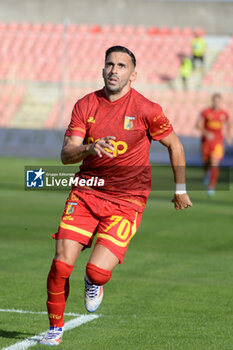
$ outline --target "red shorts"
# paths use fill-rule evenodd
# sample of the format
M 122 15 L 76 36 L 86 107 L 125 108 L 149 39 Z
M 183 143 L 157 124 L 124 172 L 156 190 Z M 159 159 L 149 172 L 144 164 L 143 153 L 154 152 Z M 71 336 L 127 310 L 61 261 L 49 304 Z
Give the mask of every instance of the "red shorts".
M 58 232 L 52 236 L 56 239 L 68 239 L 76 241 L 88 247 L 91 247 L 95 234 L 97 234 L 97 238 L 96 243 L 107 247 L 119 260 L 122 263 L 130 241 L 135 234 L 139 226 L 141 220 L 142 214 L 126 206 L 109 201 L 88 193 L 79 193 L 76 191 L 71 191 L 66 203 L 61 220 Z
M 202 148 L 203 160 L 204 162 L 208 162 L 210 158 L 215 158 L 219 160 L 219 161 L 223 158 L 224 154 L 224 147 L 222 141 L 218 142 L 204 141 L 202 144 Z

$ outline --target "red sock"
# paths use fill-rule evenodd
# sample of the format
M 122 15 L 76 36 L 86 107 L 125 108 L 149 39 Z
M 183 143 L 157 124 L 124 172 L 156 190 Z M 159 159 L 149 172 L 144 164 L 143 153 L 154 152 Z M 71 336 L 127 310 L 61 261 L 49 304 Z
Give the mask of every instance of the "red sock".
M 215 166 L 211 169 L 210 183 L 209 186 L 210 189 L 215 189 L 217 182 L 219 174 L 219 167 Z
M 69 277 L 74 267 L 73 265 L 70 265 L 58 260 L 54 259 L 48 276 L 47 283 L 47 290 L 48 296 L 47 303 L 47 307 L 50 326 L 63 327 L 64 323 L 63 318 L 66 302 L 69 292 Z
M 110 279 L 112 275 L 112 271 L 102 269 L 91 263 L 88 263 L 86 267 L 86 275 L 87 277 L 90 282 L 96 285 L 103 285 L 107 283 Z

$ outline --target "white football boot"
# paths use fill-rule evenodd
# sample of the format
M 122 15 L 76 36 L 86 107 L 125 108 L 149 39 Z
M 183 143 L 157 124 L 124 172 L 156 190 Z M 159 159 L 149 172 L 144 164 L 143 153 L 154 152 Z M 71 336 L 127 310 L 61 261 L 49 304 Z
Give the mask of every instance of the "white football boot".
M 62 339 L 62 336 L 64 331 L 64 327 L 50 327 L 49 331 L 46 333 L 44 337 L 40 340 L 40 344 L 52 346 L 56 346 L 60 344 Z
M 91 283 L 89 281 L 85 275 L 84 282 L 85 282 L 84 301 L 87 312 L 95 312 L 99 307 L 103 299 L 103 286 L 98 286 Z

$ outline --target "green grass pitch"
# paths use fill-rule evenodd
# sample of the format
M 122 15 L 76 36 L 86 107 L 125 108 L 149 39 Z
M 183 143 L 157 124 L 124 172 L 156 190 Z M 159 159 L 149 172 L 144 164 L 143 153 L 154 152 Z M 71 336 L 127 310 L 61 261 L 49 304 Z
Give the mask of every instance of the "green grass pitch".
M 217 192 L 214 198 L 209 199 L 204 191 L 196 191 L 190 192 L 194 208 L 183 211 L 175 211 L 170 201 L 172 192 L 152 192 L 139 229 L 131 243 L 123 265 L 117 267 L 110 282 L 105 287 L 105 297 L 98 313 L 101 317 L 65 333 L 59 348 L 63 350 L 83 349 L 88 350 L 209 350 L 228 350 L 233 348 L 233 188 L 231 183 L 230 191 Z M 57 228 L 67 194 L 66 192 L 36 192 L 24 190 L 24 165 L 55 165 L 59 162 L 48 160 L 13 158 L 1 158 L 0 183 L 1 250 L 0 257 L 0 309 L 18 309 L 34 311 L 45 311 L 46 291 L 46 279 L 54 252 L 54 242 L 51 237 Z M 46 315 L 21 314 L 0 312 L 0 348 L 6 347 L 46 330 L 48 325 Z M 85 265 L 91 250 L 86 250 L 81 255 L 72 274 L 70 295 L 67 305 L 66 312 L 86 314 L 83 301 L 83 280 Z M 45 348 L 39 344 L 34 346 L 34 350 Z M 66 317 L 67 322 L 72 317 Z

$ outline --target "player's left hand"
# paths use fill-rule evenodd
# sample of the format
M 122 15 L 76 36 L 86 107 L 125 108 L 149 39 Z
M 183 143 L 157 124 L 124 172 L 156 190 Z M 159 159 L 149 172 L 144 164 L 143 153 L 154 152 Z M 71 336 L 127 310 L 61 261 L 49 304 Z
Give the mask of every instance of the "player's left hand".
M 192 207 L 192 203 L 187 193 L 185 194 L 174 194 L 174 199 L 173 197 L 172 201 L 176 210 L 182 210 L 189 207 Z

